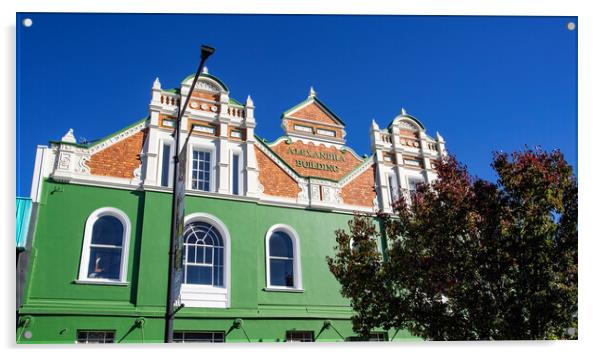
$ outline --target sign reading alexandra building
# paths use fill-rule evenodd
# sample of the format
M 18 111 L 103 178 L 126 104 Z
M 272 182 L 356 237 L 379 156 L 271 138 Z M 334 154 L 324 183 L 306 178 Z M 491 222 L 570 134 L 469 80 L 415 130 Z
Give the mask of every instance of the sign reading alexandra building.
M 340 161 L 345 161 L 345 156 L 334 153 L 313 151 L 306 149 L 299 149 L 290 147 L 287 152 L 287 153 L 294 156 L 301 156 L 305 158 L 317 159 L 337 162 Z M 295 159 L 295 163 L 297 167 L 300 167 L 319 170 L 335 172 L 339 172 L 339 166 L 333 164 L 311 161 L 300 159 Z

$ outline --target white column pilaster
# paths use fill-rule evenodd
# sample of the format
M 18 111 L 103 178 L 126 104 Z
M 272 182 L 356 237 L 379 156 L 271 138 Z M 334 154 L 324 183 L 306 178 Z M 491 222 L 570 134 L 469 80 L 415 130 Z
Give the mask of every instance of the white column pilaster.
M 230 159 L 229 156 L 228 127 L 228 123 L 220 120 L 219 126 L 220 132 L 217 156 L 217 168 L 218 172 L 217 179 L 217 192 L 225 194 L 231 193 L 230 185 L 229 164 Z

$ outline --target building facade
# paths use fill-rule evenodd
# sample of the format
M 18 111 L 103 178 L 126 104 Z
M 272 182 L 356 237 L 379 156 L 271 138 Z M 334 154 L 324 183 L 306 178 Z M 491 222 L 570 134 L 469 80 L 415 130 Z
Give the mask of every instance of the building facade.
M 360 156 L 345 143 L 346 124 L 311 91 L 306 99 L 283 113 L 281 120 L 283 136 L 270 143 L 255 134 L 254 103 L 249 96 L 244 104 L 230 97 L 229 89 L 221 80 L 204 70 L 195 88 L 191 88 L 193 76 L 186 77 L 177 89 L 163 89 L 158 78 L 153 84 L 148 116 L 95 142 L 77 143 L 71 129 L 61 140 L 37 148 L 31 198 L 37 209 L 32 229 L 27 271 L 17 330 L 18 343 L 163 342 L 167 288 L 174 146 L 173 133 L 177 109 L 188 95 L 192 97 L 182 121 L 182 137 L 187 139 L 185 263 L 181 300 L 185 307 L 178 311 L 174 322 L 175 341 L 252 342 L 308 341 L 343 341 L 357 339 L 351 328 L 349 301 L 340 295 L 340 286 L 328 269 L 325 257 L 334 254 L 335 230 L 345 228 L 355 212 L 374 214 L 379 208 L 389 212 L 398 194 L 407 194 L 419 183 L 435 180 L 432 161 L 446 154 L 442 136 L 429 137 L 420 121 L 403 111 L 383 130 L 374 121 L 368 126 L 372 155 Z M 406 331 L 374 331 L 374 340 L 394 340 L 412 338 Z

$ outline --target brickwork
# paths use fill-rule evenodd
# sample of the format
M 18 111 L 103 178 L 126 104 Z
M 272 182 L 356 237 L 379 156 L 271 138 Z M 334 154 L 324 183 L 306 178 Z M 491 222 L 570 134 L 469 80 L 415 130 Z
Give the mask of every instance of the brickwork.
M 292 113 L 289 113 L 288 116 L 320 122 L 325 124 L 336 125 L 340 125 L 336 120 L 332 119 L 332 117 L 316 103 L 312 103 Z
M 122 178 L 134 178 L 134 170 L 140 166 L 141 162 L 139 155 L 143 146 L 146 134 L 146 129 L 129 137 L 100 151 L 92 156 L 87 164 L 92 175 L 107 176 Z
M 192 94 L 192 98 L 200 98 L 205 99 L 211 101 L 218 102 L 219 100 L 219 94 L 216 94 L 199 91 L 193 91 Z
M 266 155 L 259 149 L 255 148 L 256 157 L 259 171 L 259 181 L 264 188 L 264 194 L 272 196 L 289 197 L 296 198 L 301 190 L 295 180 L 291 177 Z
M 333 146 L 325 146 L 324 144 L 316 145 L 312 143 L 306 144 L 300 141 L 292 142 L 290 145 L 283 141 L 270 148 L 275 152 L 298 173 L 303 176 L 311 176 L 335 180 L 339 180 L 361 164 L 362 161 L 358 159 L 349 151 L 342 152 L 342 151 Z M 325 154 L 325 157 L 320 157 L 321 154 Z
M 375 166 L 373 165 L 361 174 L 342 188 L 341 192 L 341 196 L 345 204 L 368 207 L 372 207 L 374 199 L 376 196 L 376 192 L 374 188 L 375 182 Z

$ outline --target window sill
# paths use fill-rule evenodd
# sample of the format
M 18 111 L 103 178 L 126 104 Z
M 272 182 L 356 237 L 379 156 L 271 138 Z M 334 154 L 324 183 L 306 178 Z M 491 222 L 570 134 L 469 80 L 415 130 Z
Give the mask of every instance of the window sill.
M 104 285 L 123 286 L 129 286 L 129 282 L 114 281 L 108 280 L 74 280 L 73 283 L 78 284 L 100 285 Z
M 266 287 L 262 290 L 270 292 L 280 292 L 299 293 L 303 293 L 305 290 L 301 288 L 295 288 L 277 287 Z

